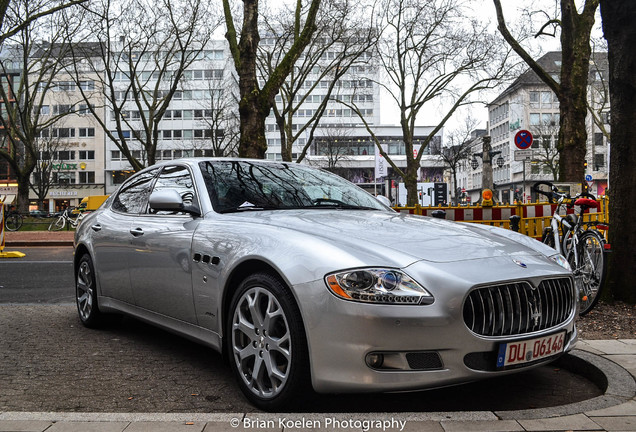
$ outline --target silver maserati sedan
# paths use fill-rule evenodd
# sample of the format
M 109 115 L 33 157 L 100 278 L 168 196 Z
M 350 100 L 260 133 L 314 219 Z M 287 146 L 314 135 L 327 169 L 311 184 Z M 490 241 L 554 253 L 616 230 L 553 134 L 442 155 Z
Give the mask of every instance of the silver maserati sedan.
M 356 186 L 331 173 L 297 164 L 240 159 L 188 159 L 165 162 L 142 170 L 126 181 L 99 209 L 86 217 L 75 234 L 75 269 L 77 310 L 84 326 L 98 326 L 106 313 L 124 313 L 213 347 L 227 357 L 243 393 L 255 406 L 269 411 L 288 407 L 303 392 L 312 389 L 320 393 L 405 391 L 449 385 L 508 374 L 544 364 L 572 349 L 577 339 L 575 323 L 578 301 L 572 274 L 564 258 L 534 239 L 504 229 L 400 214 Z

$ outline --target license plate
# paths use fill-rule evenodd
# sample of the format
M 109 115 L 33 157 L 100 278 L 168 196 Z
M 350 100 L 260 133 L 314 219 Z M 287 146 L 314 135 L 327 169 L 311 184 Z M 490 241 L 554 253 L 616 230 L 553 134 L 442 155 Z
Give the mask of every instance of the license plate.
M 510 366 L 529 363 L 558 354 L 563 352 L 564 346 L 565 332 L 560 333 L 538 338 L 502 344 L 499 346 L 499 350 L 497 358 L 497 368 L 504 368 Z

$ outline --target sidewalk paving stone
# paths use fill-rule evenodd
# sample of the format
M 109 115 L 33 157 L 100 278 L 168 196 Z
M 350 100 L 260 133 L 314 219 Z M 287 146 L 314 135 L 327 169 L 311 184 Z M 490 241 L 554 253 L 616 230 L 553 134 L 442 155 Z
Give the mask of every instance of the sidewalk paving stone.
M 622 416 L 620 417 L 598 417 L 594 418 L 594 422 L 601 426 L 604 430 L 609 431 L 636 431 L 636 416 Z
M 55 422 L 50 428 L 46 429 L 46 432 L 123 432 L 129 424 L 125 422 L 94 422 L 86 421 L 84 422 Z
M 598 410 L 588 411 L 584 413 L 590 418 L 598 417 L 623 416 L 636 416 L 636 400 L 632 400 L 623 404 L 618 405 Z
M 608 355 L 621 354 L 627 354 L 632 355 L 636 354 L 636 344 L 627 343 L 623 340 L 587 340 L 586 342 L 590 347 L 603 353 Z
M 41 432 L 45 430 L 53 424 L 49 421 L 27 420 L 0 420 L 0 432 Z
M 519 422 L 523 428 L 527 431 L 570 431 L 574 430 L 579 431 L 591 431 L 602 430 L 602 428 L 596 423 L 583 414 L 577 414 L 568 416 L 545 419 L 519 420 Z
M 498 420 L 494 421 L 443 421 L 441 424 L 445 432 L 511 432 L 524 431 L 524 429 L 516 420 Z

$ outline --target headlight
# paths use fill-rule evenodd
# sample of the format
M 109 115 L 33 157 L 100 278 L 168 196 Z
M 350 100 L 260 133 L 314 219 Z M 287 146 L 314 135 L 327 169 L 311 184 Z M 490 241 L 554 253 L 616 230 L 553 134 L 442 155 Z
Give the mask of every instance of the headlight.
M 376 304 L 403 304 L 408 305 L 431 304 L 434 300 L 433 296 L 423 287 L 403 272 L 393 269 L 370 268 L 372 269 L 357 269 L 330 274 L 325 277 L 328 288 L 336 295 L 343 299 Z
M 573 271 L 569 263 L 566 258 L 562 255 L 561 254 L 557 254 L 549 257 L 551 259 L 562 267 L 569 271 Z

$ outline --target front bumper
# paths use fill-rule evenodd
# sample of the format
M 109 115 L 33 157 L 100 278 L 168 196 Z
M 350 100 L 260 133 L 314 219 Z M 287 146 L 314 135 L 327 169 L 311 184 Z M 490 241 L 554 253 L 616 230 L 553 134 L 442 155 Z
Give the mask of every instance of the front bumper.
M 437 265 L 433 269 L 429 264 L 417 263 L 404 270 L 434 294 L 435 302 L 430 305 L 420 306 L 364 304 L 340 299 L 330 293 L 322 280 L 295 286 L 294 291 L 298 299 L 304 321 L 310 354 L 312 381 L 315 390 L 322 393 L 348 392 L 407 391 L 451 385 L 516 372 L 550 362 L 559 355 L 511 370 L 496 370 L 495 365 L 497 352 L 501 343 L 566 332 L 564 353 L 571 350 L 578 339 L 575 325 L 576 307 L 563 323 L 545 330 L 526 334 L 501 337 L 488 337 L 476 335 L 469 330 L 463 320 L 463 302 L 471 288 L 479 284 L 492 283 L 492 277 L 478 275 L 482 272 L 466 270 L 461 277 L 448 271 L 458 266 L 449 264 Z M 365 360 L 367 354 L 376 352 L 392 353 L 392 361 L 397 365 L 396 369 L 372 369 Z M 524 279 L 536 281 L 544 278 L 570 276 L 566 273 L 555 274 L 553 266 L 524 272 Z M 414 354 L 424 361 L 424 370 L 413 370 L 406 358 L 407 354 Z M 519 269 L 512 269 L 508 275 L 505 270 L 498 273 L 506 280 L 519 280 Z M 426 363 L 437 355 L 440 362 Z M 492 258 L 484 261 L 500 261 L 500 258 Z M 485 264 L 497 264 L 481 262 L 478 268 Z M 546 276 L 547 268 L 553 273 Z

